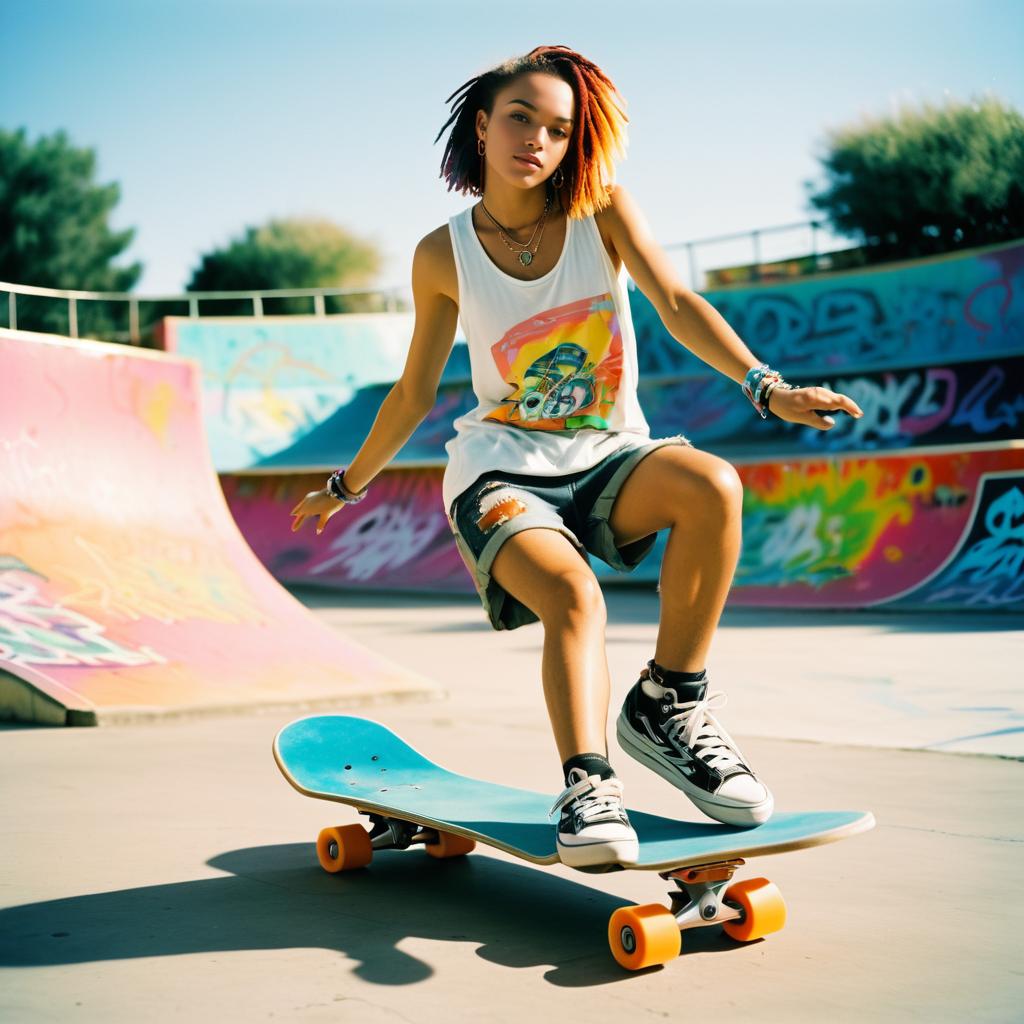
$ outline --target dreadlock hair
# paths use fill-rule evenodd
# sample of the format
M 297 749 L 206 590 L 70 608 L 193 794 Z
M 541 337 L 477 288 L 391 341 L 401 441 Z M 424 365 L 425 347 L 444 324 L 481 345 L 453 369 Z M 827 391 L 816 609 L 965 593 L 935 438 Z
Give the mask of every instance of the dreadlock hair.
M 445 102 L 452 102 L 451 115 L 436 137 L 434 143 L 454 121 L 442 158 L 440 176 L 448 181 L 448 189 L 479 196 L 483 194 L 481 158 L 478 153 L 475 127 L 476 113 L 481 108 L 491 117 L 496 94 L 515 78 L 532 71 L 555 75 L 568 83 L 574 94 L 576 115 L 567 153 L 560 166 L 564 174 L 564 184 L 557 191 L 559 203 L 569 217 L 583 218 L 610 204 L 609 194 L 614 181 L 614 155 L 624 156 L 627 142 L 625 103 L 614 84 L 597 65 L 570 48 L 558 45 L 537 46 L 524 56 L 511 58 L 470 80 L 449 96 Z

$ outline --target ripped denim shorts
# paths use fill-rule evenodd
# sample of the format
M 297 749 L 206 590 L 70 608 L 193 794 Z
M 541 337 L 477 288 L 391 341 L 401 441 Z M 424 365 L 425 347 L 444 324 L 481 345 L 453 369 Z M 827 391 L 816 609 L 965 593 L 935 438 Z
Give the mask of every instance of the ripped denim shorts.
M 629 474 L 648 453 L 667 444 L 692 445 L 682 434 L 616 450 L 591 468 L 566 475 L 544 476 L 495 471 L 483 474 L 454 500 L 448 515 L 458 550 L 469 570 L 493 629 L 512 629 L 539 620 L 538 615 L 506 591 L 489 574 L 500 545 L 512 535 L 526 529 L 544 527 L 557 530 L 571 541 L 589 566 L 591 553 L 618 571 L 631 572 L 655 546 L 656 533 L 617 548 L 609 522 L 613 502 Z

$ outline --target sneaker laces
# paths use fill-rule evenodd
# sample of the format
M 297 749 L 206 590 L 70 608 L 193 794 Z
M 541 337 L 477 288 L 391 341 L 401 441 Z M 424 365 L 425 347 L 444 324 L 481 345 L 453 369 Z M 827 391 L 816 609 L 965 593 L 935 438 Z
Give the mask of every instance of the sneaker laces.
M 598 776 L 586 776 L 566 788 L 558 798 L 548 813 L 548 818 L 567 804 L 574 800 L 578 801 L 578 806 L 572 810 L 585 824 L 603 816 L 612 815 L 619 816 L 622 810 L 621 803 L 623 788 L 623 782 L 614 776 L 601 781 Z
M 722 769 L 739 766 L 746 770 L 735 743 L 711 712 L 711 708 L 722 708 L 727 702 L 727 696 L 722 690 L 707 694 L 703 699 L 678 703 L 675 691 L 667 689 L 660 701 L 664 708 L 669 707 L 680 712 L 662 721 L 662 729 L 673 743 L 688 747 L 711 768 Z

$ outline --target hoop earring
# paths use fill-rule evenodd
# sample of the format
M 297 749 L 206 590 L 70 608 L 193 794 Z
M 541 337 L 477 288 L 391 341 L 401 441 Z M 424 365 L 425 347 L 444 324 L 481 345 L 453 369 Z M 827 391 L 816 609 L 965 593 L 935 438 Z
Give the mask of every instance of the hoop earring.
M 479 174 L 480 184 L 480 193 L 482 196 L 484 189 L 484 181 L 485 167 L 484 160 L 485 144 L 482 139 L 478 139 L 478 153 L 480 156 L 480 170 Z
M 559 165 L 551 179 L 552 186 L 557 189 L 561 189 L 564 184 L 564 174 L 561 165 Z M 559 180 L 555 180 L 557 174 Z

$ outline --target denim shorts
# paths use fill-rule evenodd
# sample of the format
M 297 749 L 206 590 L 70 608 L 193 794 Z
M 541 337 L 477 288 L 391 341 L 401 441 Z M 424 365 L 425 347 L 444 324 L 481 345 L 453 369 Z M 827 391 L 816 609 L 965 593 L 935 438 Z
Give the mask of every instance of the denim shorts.
M 557 530 L 571 541 L 589 566 L 588 552 L 618 571 L 631 572 L 653 549 L 658 535 L 652 534 L 619 548 L 615 543 L 609 520 L 613 504 L 628 475 L 649 452 L 668 444 L 692 445 L 683 435 L 676 435 L 637 446 L 629 445 L 612 453 L 591 468 L 566 475 L 544 476 L 492 471 L 483 474 L 454 500 L 447 516 L 460 554 L 469 570 L 493 629 L 512 629 L 539 620 L 538 615 L 506 591 L 491 577 L 490 570 L 500 546 L 507 538 L 523 530 L 541 527 Z

